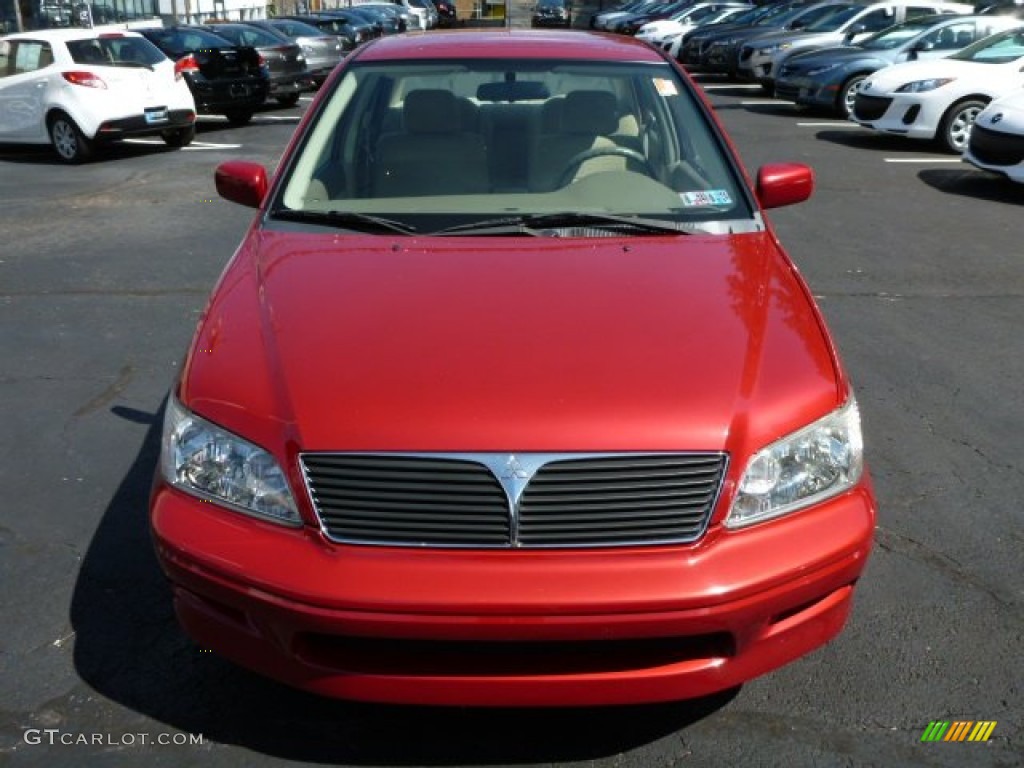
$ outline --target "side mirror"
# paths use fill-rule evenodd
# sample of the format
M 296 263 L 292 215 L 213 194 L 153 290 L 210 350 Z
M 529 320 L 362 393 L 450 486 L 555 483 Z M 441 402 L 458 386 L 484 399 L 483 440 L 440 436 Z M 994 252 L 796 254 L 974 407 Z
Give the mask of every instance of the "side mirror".
M 266 169 L 260 164 L 242 161 L 227 161 L 217 167 L 215 173 L 215 184 L 219 195 L 228 200 L 248 207 L 259 208 L 266 194 L 268 187 L 268 181 Z
M 814 174 L 809 166 L 798 163 L 779 163 L 762 166 L 757 173 L 755 193 L 762 208 L 767 209 L 776 208 L 803 202 L 811 196 L 814 185 Z

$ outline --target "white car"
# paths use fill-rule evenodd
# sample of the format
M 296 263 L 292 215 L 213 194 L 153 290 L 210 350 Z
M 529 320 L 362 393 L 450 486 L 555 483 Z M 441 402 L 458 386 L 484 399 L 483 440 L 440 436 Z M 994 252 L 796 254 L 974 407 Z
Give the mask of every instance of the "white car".
M 727 2 L 701 2 L 686 7 L 670 17 L 649 22 L 640 27 L 635 37 L 656 46 L 664 42 L 666 38 L 676 34 L 681 34 L 694 26 L 728 8 L 741 8 L 748 9 L 754 6 L 745 3 Z
M 195 134 L 196 107 L 191 93 L 174 62 L 141 35 L 125 30 L 105 31 L 97 29 L 50 29 L 14 34 L 0 38 L 0 143 L 51 144 L 61 160 L 74 164 L 88 159 L 98 144 L 134 135 L 157 134 L 171 147 L 189 145 Z
M 1017 183 L 1024 183 L 1024 90 L 1017 90 L 992 102 L 977 115 L 963 159 L 978 168 L 1000 174 Z
M 741 4 L 735 6 L 719 10 L 709 16 L 696 21 L 691 17 L 679 32 L 670 34 L 660 43 L 660 47 L 674 59 L 678 60 L 684 37 L 699 27 L 731 22 L 736 18 L 758 9 L 758 6 Z
M 1024 87 L 1024 29 L 1017 28 L 989 36 L 945 58 L 900 63 L 881 69 L 864 82 L 856 97 L 850 119 L 865 127 L 914 139 L 935 139 L 947 152 L 962 153 L 967 146 L 972 125 L 977 116 L 991 100 Z

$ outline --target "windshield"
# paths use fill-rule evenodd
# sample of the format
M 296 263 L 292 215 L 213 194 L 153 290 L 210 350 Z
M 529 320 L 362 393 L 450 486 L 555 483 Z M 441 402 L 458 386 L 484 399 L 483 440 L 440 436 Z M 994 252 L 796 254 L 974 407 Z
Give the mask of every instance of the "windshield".
M 948 58 L 983 63 L 999 64 L 1012 62 L 1024 56 L 1024 31 L 1015 29 L 985 38 L 948 57 Z
M 862 48 L 873 50 L 888 50 L 896 48 L 919 35 L 924 31 L 935 26 L 936 22 L 935 17 L 925 17 L 890 27 L 865 39 L 857 45 Z
M 809 22 L 803 27 L 801 31 L 814 32 L 829 32 L 836 31 L 848 21 L 861 13 L 864 9 L 864 5 L 838 5 L 830 9 L 822 8 L 822 12 L 814 16 L 813 20 Z
M 280 19 L 272 19 L 267 22 L 291 38 L 302 37 L 321 37 L 325 35 L 318 27 L 300 21 Z
M 260 28 L 251 26 L 217 25 L 215 29 L 216 34 L 228 40 L 236 45 L 243 45 L 257 47 L 274 47 L 284 45 L 289 42 L 274 34 Z
M 864 5 L 824 5 L 810 8 L 796 17 L 803 24 L 798 28 L 802 32 L 827 32 L 834 31 L 849 19 L 863 11 Z
M 69 40 L 66 44 L 72 60 L 80 64 L 107 66 L 145 66 L 150 67 L 168 58 L 159 49 L 145 38 L 115 34 L 102 34 L 96 38 L 89 39 Z
M 387 221 L 387 228 L 429 233 L 471 222 L 532 216 L 632 216 L 711 232 L 740 231 L 760 226 L 726 150 L 698 100 L 670 65 L 493 59 L 354 64 L 321 101 L 309 131 L 288 170 L 271 214 L 294 222 L 297 213 L 370 216 Z

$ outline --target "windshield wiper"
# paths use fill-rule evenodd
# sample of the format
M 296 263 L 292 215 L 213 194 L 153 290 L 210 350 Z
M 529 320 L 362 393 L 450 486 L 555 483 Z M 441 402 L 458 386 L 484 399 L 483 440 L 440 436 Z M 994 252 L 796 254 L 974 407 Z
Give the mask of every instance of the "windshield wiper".
M 553 236 L 547 229 L 589 227 L 613 231 L 633 230 L 648 233 L 671 234 L 692 234 L 700 229 L 692 224 L 637 216 L 590 212 L 556 212 L 541 214 L 529 214 L 491 219 L 449 227 L 429 233 L 433 235 L 483 235 L 526 234 L 536 236 Z
M 321 224 L 327 226 L 342 227 L 362 232 L 394 232 L 404 234 L 412 234 L 416 232 L 416 228 L 398 221 L 372 215 L 347 211 L 339 211 L 335 210 L 323 211 L 284 209 L 271 210 L 271 216 L 283 220 Z

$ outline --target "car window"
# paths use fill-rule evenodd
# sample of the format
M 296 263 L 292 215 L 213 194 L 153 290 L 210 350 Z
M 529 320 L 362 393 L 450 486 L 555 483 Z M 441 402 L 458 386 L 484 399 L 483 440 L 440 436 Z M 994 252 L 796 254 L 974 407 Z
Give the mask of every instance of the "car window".
M 264 30 L 254 27 L 217 26 L 215 32 L 220 36 L 237 45 L 244 45 L 256 47 L 269 47 L 281 45 L 283 41 L 273 34 Z
M 950 55 L 951 59 L 974 61 L 974 62 L 996 64 L 1012 62 L 1024 56 L 1024 31 L 1018 30 L 1011 30 L 978 41 L 962 50 Z
M 922 42 L 930 45 L 932 50 L 956 50 L 971 44 L 975 38 L 974 32 L 975 28 L 975 22 L 959 22 L 945 26 L 940 29 L 934 30 L 922 38 Z
M 95 38 L 68 41 L 66 45 L 70 56 L 75 63 L 99 66 L 150 66 L 166 59 L 165 55 L 151 43 L 143 38 L 113 34 L 114 35 L 101 35 Z
M 0 41 L 0 77 L 33 72 L 53 64 L 53 56 L 52 49 L 48 43 L 28 40 L 17 40 L 15 41 Z
M 942 13 L 942 9 L 931 6 L 907 6 L 905 9 L 905 18 L 909 20 L 911 19 L 927 17 Z
M 934 24 L 934 20 L 925 21 L 919 19 L 915 20 L 909 20 L 901 24 L 889 27 L 861 41 L 858 45 L 862 48 L 876 50 L 887 50 L 895 48 L 916 37 Z
M 856 21 L 856 25 L 865 31 L 869 31 L 873 32 L 883 30 L 891 26 L 895 21 L 895 12 L 893 8 L 889 7 L 875 10 L 865 15 Z
M 453 222 L 515 214 L 600 212 L 688 222 L 749 226 L 753 213 L 729 157 L 692 90 L 668 64 L 601 64 L 566 62 L 460 60 L 448 63 L 367 63 L 352 66 L 320 105 L 313 126 L 283 182 L 280 211 L 347 211 L 413 222 L 419 231 L 435 231 Z

